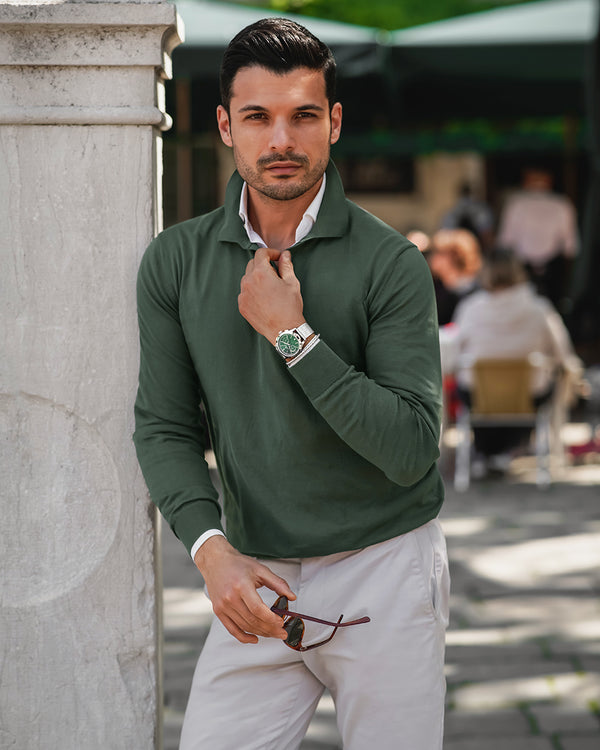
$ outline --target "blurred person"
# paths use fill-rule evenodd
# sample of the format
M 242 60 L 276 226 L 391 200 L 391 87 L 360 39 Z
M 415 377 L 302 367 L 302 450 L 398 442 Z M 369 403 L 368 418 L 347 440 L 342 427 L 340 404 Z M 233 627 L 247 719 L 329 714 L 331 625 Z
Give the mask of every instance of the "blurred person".
M 443 217 L 440 225 L 441 229 L 466 229 L 473 233 L 477 238 L 483 251 L 490 247 L 493 241 L 494 219 L 493 211 L 484 201 L 477 198 L 473 186 L 468 182 L 463 182 L 459 189 L 459 196 L 457 202 Z
M 416 245 L 420 252 L 426 254 L 429 252 L 431 245 L 431 238 L 427 233 L 419 229 L 413 229 L 406 233 L 407 239 L 411 242 Z
M 383 750 L 442 750 L 444 704 L 444 640 L 448 614 L 448 571 L 444 537 L 437 517 L 445 494 L 438 468 L 441 401 L 438 331 L 431 275 L 420 251 L 400 234 L 348 200 L 329 151 L 341 133 L 342 108 L 335 98 L 335 64 L 331 51 L 305 28 L 289 20 L 271 18 L 245 27 L 227 46 L 221 68 L 221 102 L 216 115 L 221 140 L 233 150 L 235 167 L 221 208 L 163 231 L 148 247 L 137 275 L 141 358 L 134 441 L 151 496 L 202 573 L 215 615 L 194 675 L 181 736 L 181 750 L 297 749 L 325 688 L 334 696 L 339 731 L 348 750 L 374 746 Z M 203 401 L 223 489 L 225 524 L 204 456 L 207 441 L 199 420 L 199 401 Z
M 509 197 L 500 217 L 497 238 L 498 245 L 512 248 L 517 256 L 523 262 L 531 280 L 540 294 L 547 297 L 558 310 L 565 291 L 565 281 L 568 276 L 570 262 L 576 255 L 579 243 L 575 208 L 568 197 L 553 192 L 553 176 L 548 170 L 537 167 L 528 167 L 523 172 L 522 189 Z
M 478 276 L 482 261 L 479 242 L 473 233 L 465 229 L 440 229 L 433 235 L 428 262 L 435 281 L 436 298 L 438 313 L 438 320 L 440 327 L 451 322 L 456 307 L 460 301 L 478 289 Z
M 511 250 L 499 248 L 493 250 L 485 261 L 480 277 L 481 289 L 459 304 L 454 315 L 456 356 L 456 378 L 461 398 L 469 403 L 472 384 L 472 366 L 478 359 L 529 358 L 534 367 L 531 385 L 531 393 L 535 404 L 539 406 L 551 397 L 559 370 L 578 378 L 581 372 L 581 362 L 574 352 L 569 334 L 559 314 L 547 299 L 538 295 L 530 283 L 523 265 Z M 497 466 L 502 465 L 505 454 L 528 438 L 531 431 L 527 428 L 490 428 L 475 429 L 475 450 L 484 457 L 501 456 L 501 461 L 491 462 Z

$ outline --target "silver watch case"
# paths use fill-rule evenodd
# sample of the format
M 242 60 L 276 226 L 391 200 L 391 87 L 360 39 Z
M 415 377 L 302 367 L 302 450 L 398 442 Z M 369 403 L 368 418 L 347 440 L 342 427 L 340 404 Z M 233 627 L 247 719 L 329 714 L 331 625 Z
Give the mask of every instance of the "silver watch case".
M 279 354 L 286 360 L 291 359 L 298 355 L 302 350 L 306 339 L 314 332 L 308 323 L 304 323 L 293 329 L 286 329 L 279 332 L 275 343 L 275 347 Z

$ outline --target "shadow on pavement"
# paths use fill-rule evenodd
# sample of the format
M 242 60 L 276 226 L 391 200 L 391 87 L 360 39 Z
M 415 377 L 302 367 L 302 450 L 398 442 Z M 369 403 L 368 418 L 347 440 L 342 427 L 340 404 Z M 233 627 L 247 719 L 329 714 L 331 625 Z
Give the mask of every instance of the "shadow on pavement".
M 567 467 L 552 486 L 542 492 L 535 487 L 528 466 L 516 463 L 507 477 L 473 483 L 468 492 L 458 495 L 447 481 L 447 497 L 441 516 L 448 543 L 452 577 L 451 620 L 447 641 L 447 705 L 444 750 L 599 750 L 600 740 L 600 465 Z M 213 614 L 202 590 L 202 580 L 186 553 L 167 527 L 163 529 L 163 547 L 165 623 L 164 654 L 164 750 L 175 750 L 194 668 Z M 342 746 L 336 726 L 332 699 L 324 695 L 301 750 L 339 750 Z

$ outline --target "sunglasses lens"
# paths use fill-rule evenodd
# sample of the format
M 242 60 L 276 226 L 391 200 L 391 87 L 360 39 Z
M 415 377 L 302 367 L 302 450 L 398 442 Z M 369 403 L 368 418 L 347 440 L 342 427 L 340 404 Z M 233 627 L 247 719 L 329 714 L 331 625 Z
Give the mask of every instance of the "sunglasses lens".
M 288 636 L 285 643 L 292 648 L 297 648 L 301 643 L 304 632 L 304 625 L 301 619 L 295 618 L 290 618 L 283 626 L 288 634 Z
M 288 601 L 286 597 L 284 596 L 280 596 L 275 603 L 272 608 L 277 609 L 287 610 L 288 608 Z

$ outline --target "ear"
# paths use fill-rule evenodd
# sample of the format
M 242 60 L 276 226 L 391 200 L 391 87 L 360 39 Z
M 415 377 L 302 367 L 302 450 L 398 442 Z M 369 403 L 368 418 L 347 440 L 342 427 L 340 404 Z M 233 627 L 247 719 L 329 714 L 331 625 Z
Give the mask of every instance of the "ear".
M 219 132 L 222 140 L 224 144 L 230 147 L 233 145 L 231 135 L 229 116 L 225 108 L 221 105 L 219 105 L 216 112 Z
M 333 144 L 337 142 L 341 134 L 342 114 L 342 107 L 341 103 L 337 102 L 332 107 L 330 118 L 331 124 L 331 129 L 330 144 Z

